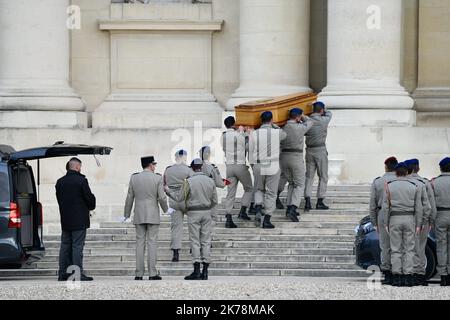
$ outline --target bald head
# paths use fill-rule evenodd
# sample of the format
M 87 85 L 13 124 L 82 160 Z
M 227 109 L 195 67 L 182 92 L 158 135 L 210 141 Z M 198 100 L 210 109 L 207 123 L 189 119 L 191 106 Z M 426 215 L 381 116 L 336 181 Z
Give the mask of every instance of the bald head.
M 68 169 L 74 171 L 81 172 L 81 167 L 82 163 L 80 159 L 76 158 L 72 158 L 68 163 L 67 165 Z

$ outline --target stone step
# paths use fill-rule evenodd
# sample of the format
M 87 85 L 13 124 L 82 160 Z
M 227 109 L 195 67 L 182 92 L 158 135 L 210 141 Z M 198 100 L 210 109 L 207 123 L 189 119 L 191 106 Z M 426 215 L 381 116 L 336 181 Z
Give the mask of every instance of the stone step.
M 229 247 L 235 244 L 243 244 L 260 243 L 265 246 L 268 243 L 272 243 L 272 245 L 288 244 L 295 246 L 310 244 L 330 245 L 330 246 L 350 244 L 354 242 L 346 238 L 340 241 L 320 241 L 312 239 L 308 242 L 299 240 L 303 238 L 298 238 L 294 235 L 290 234 L 282 235 L 254 235 L 250 234 L 248 235 L 230 235 L 221 239 L 214 238 L 213 242 L 213 247 L 217 248 L 222 247 Z M 86 241 L 86 247 L 91 248 L 123 247 L 129 247 L 136 242 L 134 238 L 122 238 L 122 240 L 112 241 Z M 48 249 L 53 248 L 59 248 L 61 241 L 55 240 L 53 241 L 46 241 L 44 246 Z M 165 240 L 158 240 L 158 244 L 161 248 L 168 247 L 170 243 L 169 239 Z M 186 239 L 183 243 L 187 246 L 189 245 L 189 241 Z M 296 235 L 306 235 L 300 232 Z M 122 235 L 115 236 L 116 237 L 127 237 Z M 297 231 L 303 231 L 306 229 L 300 229 Z M 337 235 L 336 231 L 333 235 Z M 319 231 L 312 229 L 316 232 Z
M 343 194 L 341 195 L 329 197 L 328 195 L 325 199 L 325 202 L 329 204 L 338 203 L 345 203 L 349 204 L 356 203 L 361 203 L 368 204 L 370 199 L 370 194 L 364 195 L 356 196 L 352 194 Z M 287 194 L 283 193 L 281 195 L 280 193 L 280 198 L 283 203 L 287 202 L 286 201 Z M 237 197 L 234 202 L 240 204 L 243 198 Z M 314 205 L 317 201 L 317 198 L 312 197 L 311 200 Z M 224 203 L 226 198 L 222 198 L 220 202 Z M 304 203 L 304 201 L 302 198 L 302 203 Z
M 251 255 L 353 255 L 353 247 L 342 247 L 338 246 L 334 248 L 318 247 L 303 247 L 291 248 L 275 247 L 269 248 L 265 247 L 261 248 L 255 247 L 248 248 L 244 247 L 222 248 L 213 248 L 212 253 L 216 255 L 222 255 L 231 256 L 242 255 L 246 256 Z M 89 256 L 94 257 L 98 255 L 133 255 L 136 250 L 132 247 L 128 248 L 84 248 L 84 256 L 87 257 Z M 51 248 L 45 251 L 47 255 L 59 255 L 59 248 Z M 171 252 L 168 246 L 164 248 L 158 248 L 158 255 L 163 255 Z M 181 255 L 190 256 L 189 250 L 185 243 L 180 252 Z
M 227 262 L 213 262 L 211 264 L 211 269 L 347 269 L 345 270 L 353 269 L 357 269 L 358 267 L 352 263 L 342 263 L 322 262 L 318 263 L 314 262 L 241 262 L 237 261 Z M 119 269 L 135 269 L 136 265 L 134 261 L 116 262 L 109 261 L 105 262 L 88 262 L 84 264 L 84 268 L 89 269 L 106 269 L 110 268 Z M 176 263 L 168 262 L 158 262 L 158 268 L 166 269 L 173 268 L 179 268 L 188 269 L 192 266 L 192 262 L 180 262 Z M 28 269 L 54 269 L 58 268 L 58 262 L 37 262 L 39 263 L 34 263 L 26 267 Z
M 314 219 L 313 221 L 307 217 L 303 220 L 304 216 L 302 214 L 300 217 L 300 223 L 295 223 L 291 222 L 285 215 L 274 215 L 271 217 L 271 221 L 280 223 L 289 228 L 292 227 L 294 228 L 307 226 L 309 224 L 318 223 L 316 222 L 325 223 L 344 223 L 353 227 L 357 225 L 361 218 L 365 216 L 359 216 L 352 221 L 332 222 L 328 222 L 327 217 Z M 115 222 L 100 222 L 100 228 L 103 229 L 113 228 L 114 229 L 126 228 L 131 229 L 135 229 L 135 226 L 129 222 L 125 223 Z M 251 221 L 243 221 L 235 217 L 235 223 L 244 227 L 254 227 L 254 222 L 255 216 L 250 216 Z M 170 222 L 166 221 L 162 221 L 160 225 L 160 229 L 167 228 L 170 226 Z M 187 227 L 187 220 L 185 217 L 184 226 Z M 217 229 L 222 227 L 219 224 L 216 228 Z M 220 222 L 225 222 L 223 221 L 217 221 Z
M 221 276 L 286 276 L 309 277 L 367 277 L 367 274 L 364 270 L 352 269 L 284 269 L 280 270 L 274 269 L 212 269 L 209 273 L 210 277 Z M 57 277 L 57 269 L 21 269 L 19 270 L 0 270 L 0 277 L 7 278 L 46 276 Z M 134 269 L 93 269 L 95 270 L 86 269 L 86 274 L 93 276 L 126 276 L 131 278 L 130 282 L 135 273 Z M 171 276 L 184 277 L 192 272 L 192 268 L 186 269 L 179 268 L 181 269 L 159 269 L 161 276 Z
M 363 212 L 368 210 L 370 204 L 361 202 L 335 203 L 327 203 L 329 202 L 325 203 L 334 211 L 338 210 L 342 211 L 346 210 L 355 211 L 353 210 L 358 210 Z M 216 206 L 216 210 L 220 213 L 225 210 L 225 204 L 220 204 Z M 233 207 L 233 210 L 239 211 L 241 207 L 240 203 L 236 202 Z M 275 212 L 284 212 L 286 209 L 286 202 L 282 201 L 283 204 L 285 208 Z M 299 210 L 303 212 L 304 204 L 302 203 L 299 208 Z M 315 208 L 315 202 L 312 203 L 313 208 Z
M 247 240 L 258 238 L 258 240 L 273 241 L 314 241 L 353 242 L 355 237 L 349 235 L 333 236 L 325 235 L 321 236 L 313 235 L 299 235 L 294 232 L 287 234 L 261 232 L 262 229 L 255 229 L 258 230 L 250 235 L 247 229 L 233 229 L 228 232 L 223 232 L 221 233 L 215 232 L 214 241 L 223 240 L 246 240 L 245 237 L 252 237 Z M 129 234 L 108 235 L 100 234 L 87 235 L 86 239 L 87 243 L 99 241 L 136 241 L 136 236 L 134 232 Z M 164 241 L 170 240 L 170 231 L 160 232 L 159 236 L 159 240 Z M 44 237 L 45 242 L 59 242 L 60 236 L 54 235 Z M 188 232 L 186 228 L 183 232 L 184 241 L 188 241 Z
M 337 242 L 313 241 L 309 242 L 290 240 L 289 236 L 283 237 L 282 235 L 280 241 L 266 240 L 262 240 L 258 239 L 254 240 L 238 240 L 234 239 L 213 241 L 213 248 L 289 248 L 346 248 L 354 246 L 352 242 Z M 89 249 L 98 248 L 111 249 L 132 248 L 136 248 L 136 241 L 133 240 L 129 241 L 124 240 L 122 241 L 92 241 L 86 242 L 85 248 Z M 60 241 L 49 241 L 45 244 L 48 249 L 60 247 Z M 164 249 L 170 247 L 170 241 L 160 240 L 162 241 L 158 241 L 158 248 Z M 189 248 L 189 241 L 184 241 L 183 245 Z
M 354 263 L 354 255 L 228 255 L 217 255 L 212 252 L 212 261 L 219 261 L 244 262 L 323 262 L 346 263 Z M 127 261 L 135 261 L 135 254 L 119 255 L 112 254 L 110 255 L 104 255 L 88 256 L 84 257 L 84 263 L 103 262 L 111 262 L 111 263 Z M 158 255 L 158 262 L 171 262 L 172 254 L 168 252 L 165 254 Z M 58 262 L 59 256 L 57 255 L 48 255 L 40 262 Z M 180 261 L 191 262 L 191 255 L 180 255 Z

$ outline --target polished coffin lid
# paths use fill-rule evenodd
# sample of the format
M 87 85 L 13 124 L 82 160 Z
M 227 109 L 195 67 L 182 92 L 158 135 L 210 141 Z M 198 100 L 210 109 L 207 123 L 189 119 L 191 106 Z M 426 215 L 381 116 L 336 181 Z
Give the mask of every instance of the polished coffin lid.
M 261 125 L 261 121 L 260 117 L 263 112 L 270 111 L 273 113 L 273 122 L 278 125 L 284 125 L 287 121 L 289 117 L 289 111 L 294 108 L 301 108 L 307 116 L 312 113 L 312 104 L 317 101 L 317 93 L 297 93 L 289 95 L 248 102 L 240 105 L 235 108 L 236 116 L 236 126 L 246 126 L 256 128 Z

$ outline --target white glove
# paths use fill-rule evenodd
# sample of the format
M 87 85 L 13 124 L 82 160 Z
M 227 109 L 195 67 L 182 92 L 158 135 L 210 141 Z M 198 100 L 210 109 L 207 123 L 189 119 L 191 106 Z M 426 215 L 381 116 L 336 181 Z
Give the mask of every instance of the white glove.
M 167 212 L 168 215 L 172 215 L 176 210 L 172 208 L 169 208 Z
M 124 217 L 123 216 L 120 220 L 120 222 L 125 223 L 127 222 L 128 218 Z

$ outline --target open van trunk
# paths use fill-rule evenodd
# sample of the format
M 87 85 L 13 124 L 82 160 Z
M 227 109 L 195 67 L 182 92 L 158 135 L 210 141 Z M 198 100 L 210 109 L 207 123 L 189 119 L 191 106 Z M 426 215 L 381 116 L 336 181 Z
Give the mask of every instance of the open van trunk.
M 20 239 L 22 247 L 25 251 L 36 250 L 42 248 L 40 231 L 42 232 L 40 224 L 41 219 L 36 190 L 33 172 L 31 167 L 25 163 L 18 162 L 11 168 L 13 180 L 13 193 L 14 201 L 17 205 L 21 216 Z

